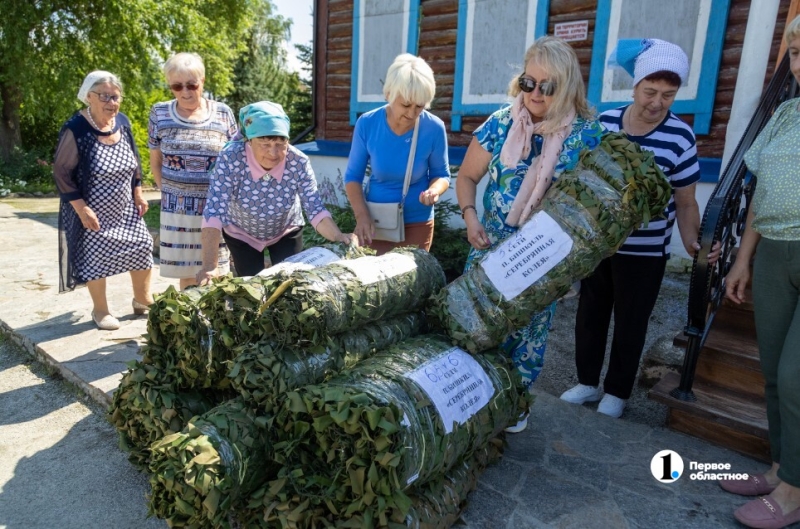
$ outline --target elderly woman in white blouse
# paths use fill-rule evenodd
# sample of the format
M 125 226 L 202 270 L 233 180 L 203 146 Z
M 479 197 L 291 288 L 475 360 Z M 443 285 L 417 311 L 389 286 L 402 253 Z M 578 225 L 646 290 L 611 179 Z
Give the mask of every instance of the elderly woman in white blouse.
M 271 264 L 276 264 L 303 250 L 302 227 L 306 224 L 302 213 L 322 236 L 333 242 L 351 243 L 354 239 L 353 234 L 343 234 L 322 202 L 308 157 L 289 144 L 290 120 L 279 104 L 263 101 L 243 107 L 239 114 L 241 130 L 246 140 L 232 142 L 221 152 L 211 178 L 202 228 L 203 265 L 196 278 L 201 285 L 218 274 L 216 249 L 221 236 L 226 242 L 231 254 L 236 272 L 241 276 L 255 275 L 264 268 L 264 249 L 268 250 Z

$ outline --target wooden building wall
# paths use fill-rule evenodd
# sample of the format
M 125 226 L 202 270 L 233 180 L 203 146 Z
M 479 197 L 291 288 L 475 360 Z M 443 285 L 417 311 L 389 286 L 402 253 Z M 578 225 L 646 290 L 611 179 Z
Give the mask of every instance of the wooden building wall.
M 318 0 L 317 5 L 318 26 L 315 43 L 326 43 L 317 47 L 317 82 L 316 87 L 317 121 L 316 138 L 325 140 L 350 141 L 353 132 L 349 122 L 350 87 L 353 26 L 353 0 Z M 458 9 L 458 0 L 421 0 L 421 18 L 419 38 L 419 55 L 428 61 L 436 75 L 437 91 L 431 110 L 445 122 L 449 129 L 455 70 Z M 723 153 L 726 129 L 736 81 L 736 76 L 751 0 L 732 0 L 729 13 L 710 133 L 698 137 L 698 150 L 701 157 L 719 158 Z M 588 81 L 594 31 L 597 0 L 551 0 L 547 34 L 552 34 L 556 23 L 589 19 L 589 32 L 587 40 L 572 43 L 580 60 L 584 79 Z M 764 84 L 768 82 L 774 68 L 791 0 L 782 0 L 774 37 L 774 43 Z M 462 132 L 448 134 L 451 145 L 467 146 L 472 131 L 485 120 L 485 116 L 464 116 L 462 120 Z M 692 124 L 692 116 L 682 116 L 688 123 Z

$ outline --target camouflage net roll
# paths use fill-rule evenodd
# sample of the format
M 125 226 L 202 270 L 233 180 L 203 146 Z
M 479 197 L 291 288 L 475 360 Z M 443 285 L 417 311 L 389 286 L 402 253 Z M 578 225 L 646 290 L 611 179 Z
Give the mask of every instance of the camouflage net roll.
M 258 276 L 246 278 L 235 278 L 228 276 L 217 279 L 210 285 L 179 292 L 170 287 L 156 301 L 148 316 L 148 343 L 154 346 L 144 358 L 145 362 L 158 366 L 184 388 L 210 388 L 225 389 L 230 385 L 225 376 L 227 368 L 223 363 L 234 358 L 233 346 L 256 341 L 273 332 L 269 321 L 261 316 L 265 302 L 277 291 L 292 271 L 311 270 L 316 266 L 349 258 L 361 257 L 365 254 L 361 249 L 340 244 L 332 244 L 324 247 L 310 248 L 264 271 Z
M 488 465 L 493 464 L 501 458 L 504 444 L 502 436 L 491 440 L 468 458 L 458 463 L 445 474 L 409 490 L 410 506 L 404 522 L 394 522 L 387 519 L 384 524 L 377 520 L 357 514 L 347 520 L 328 520 L 325 507 L 312 508 L 310 500 L 296 497 L 292 501 L 272 505 L 272 509 L 265 510 L 261 505 L 261 491 L 254 494 L 250 506 L 237 512 L 234 519 L 240 528 L 272 528 L 299 529 L 307 527 L 326 527 L 341 528 L 386 527 L 392 529 L 447 529 L 457 521 L 466 502 L 468 494 L 476 488 L 479 477 Z
M 379 257 L 370 256 L 331 264 L 311 270 L 292 273 L 280 289 L 281 294 L 266 302 L 264 315 L 270 322 L 276 341 L 283 345 L 306 347 L 310 345 L 325 345 L 329 336 L 361 327 L 369 323 L 402 313 L 420 310 L 430 295 L 445 285 L 444 272 L 435 257 L 423 250 L 409 247 L 396 249 Z
M 550 188 L 530 219 L 517 231 L 495 246 L 470 270 L 433 296 L 429 312 L 435 321 L 458 345 L 476 353 L 498 346 L 509 333 L 528 324 L 532 315 L 544 309 L 553 301 L 566 293 L 575 281 L 589 276 L 603 259 L 612 255 L 639 224 L 663 213 L 671 196 L 671 186 L 656 164 L 652 153 L 642 149 L 619 132 L 604 136 L 599 146 L 581 153 L 581 162 L 575 170 L 564 173 Z
M 268 342 L 249 344 L 237 349 L 236 359 L 230 363 L 229 377 L 233 388 L 240 394 L 247 403 L 265 413 L 273 413 L 287 391 L 311 384 L 321 382 L 330 376 L 352 367 L 358 362 L 377 352 L 404 339 L 423 333 L 426 329 L 423 313 L 412 313 L 383 320 L 353 331 L 329 337 L 329 346 L 303 350 L 281 347 Z
M 427 335 L 399 343 L 357 365 L 351 370 L 322 384 L 308 386 L 289 393 L 273 424 L 279 441 L 274 446 L 274 460 L 282 465 L 277 478 L 254 493 L 250 501 L 250 510 L 261 501 L 264 520 L 274 519 L 276 526 L 321 527 L 355 518 L 373 521 L 375 526 L 383 527 L 390 523 L 404 523 L 412 504 L 407 492 L 410 488 L 440 477 L 461 461 L 483 447 L 509 424 L 516 423 L 520 413 L 529 407 L 528 394 L 523 394 L 517 372 L 504 356 L 491 354 L 474 357 L 452 346 L 442 337 Z
M 138 362 L 133 362 L 123 377 L 118 389 L 114 393 L 107 417 L 118 432 L 120 449 L 129 453 L 129 460 L 140 468 L 146 468 L 150 455 L 149 447 L 154 442 L 166 435 L 181 431 L 190 419 L 209 410 L 215 405 L 215 401 L 224 397 L 205 392 L 179 389 L 176 384 L 155 367 Z
M 150 478 L 152 491 L 149 497 L 149 514 L 165 519 L 171 527 L 230 527 L 228 517 L 237 502 L 243 506 L 243 499 L 276 472 L 270 460 L 266 418 L 255 415 L 239 397 L 228 401 L 192 420 L 182 432 L 169 435 L 151 445 Z

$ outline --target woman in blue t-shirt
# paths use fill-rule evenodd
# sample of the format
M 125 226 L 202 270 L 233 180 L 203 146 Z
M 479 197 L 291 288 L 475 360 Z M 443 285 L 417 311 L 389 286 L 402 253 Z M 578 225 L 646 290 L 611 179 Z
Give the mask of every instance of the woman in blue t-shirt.
M 384 94 L 388 103 L 380 108 L 363 114 L 356 123 L 345 178 L 345 189 L 357 221 L 354 232 L 362 244 L 372 247 L 380 255 L 397 246 L 415 245 L 428 251 L 432 243 L 434 222 L 434 205 L 448 188 L 450 179 L 445 123 L 427 111 L 433 98 L 436 86 L 431 67 L 422 59 L 409 54 L 402 54 L 397 57 L 389 68 L 384 85 Z M 381 203 L 401 202 L 405 177 L 415 124 L 418 118 L 419 122 L 418 137 L 410 183 L 404 206 L 405 241 L 394 243 L 375 239 L 375 223 L 367 207 L 366 201 Z M 371 175 L 366 193 L 363 186 L 369 162 Z

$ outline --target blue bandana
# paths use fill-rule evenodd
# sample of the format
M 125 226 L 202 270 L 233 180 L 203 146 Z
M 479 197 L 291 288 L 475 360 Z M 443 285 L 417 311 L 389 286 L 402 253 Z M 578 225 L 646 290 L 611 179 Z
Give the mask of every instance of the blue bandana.
M 242 129 L 246 138 L 250 139 L 258 137 L 273 136 L 281 136 L 289 139 L 290 121 L 280 104 L 267 101 L 262 101 L 242 107 L 239 114 Z

